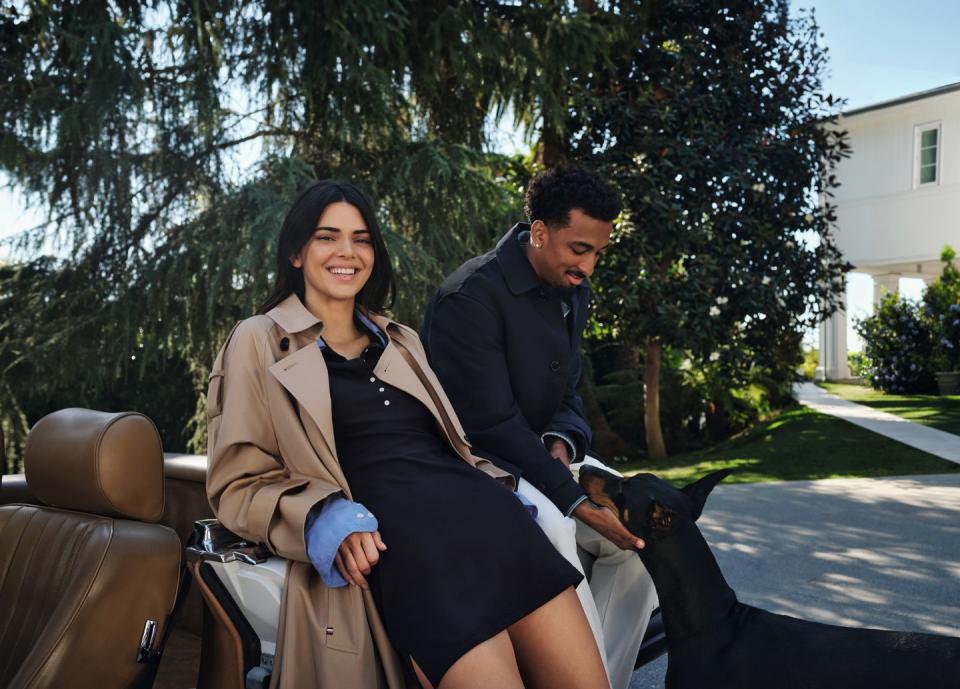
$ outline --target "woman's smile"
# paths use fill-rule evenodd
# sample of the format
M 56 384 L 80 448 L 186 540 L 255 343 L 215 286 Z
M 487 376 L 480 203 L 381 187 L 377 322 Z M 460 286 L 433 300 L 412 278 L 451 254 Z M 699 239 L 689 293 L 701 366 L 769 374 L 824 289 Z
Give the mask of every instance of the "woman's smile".
M 358 272 L 358 269 L 354 267 L 328 267 L 327 270 L 332 273 L 335 279 L 342 282 L 349 282 L 355 278 Z

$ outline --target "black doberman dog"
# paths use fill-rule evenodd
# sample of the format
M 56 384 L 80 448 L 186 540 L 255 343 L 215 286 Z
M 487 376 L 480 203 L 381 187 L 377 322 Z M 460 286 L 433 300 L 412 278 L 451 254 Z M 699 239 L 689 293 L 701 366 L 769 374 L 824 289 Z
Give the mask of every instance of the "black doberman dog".
M 611 507 L 628 529 L 646 540 L 646 548 L 639 553 L 656 586 L 666 631 L 668 652 L 666 689 L 960 689 L 960 638 L 833 626 L 772 613 L 739 602 L 724 578 L 714 556 L 695 523 L 711 490 L 731 471 L 715 472 L 679 490 L 649 473 L 623 479 L 601 470 L 585 467 L 580 472 L 580 482 L 595 503 Z

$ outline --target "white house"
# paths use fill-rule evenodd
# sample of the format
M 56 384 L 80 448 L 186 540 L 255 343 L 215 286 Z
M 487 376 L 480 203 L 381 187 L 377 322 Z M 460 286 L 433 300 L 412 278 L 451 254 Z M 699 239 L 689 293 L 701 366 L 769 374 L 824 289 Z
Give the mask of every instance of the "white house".
M 897 291 L 900 278 L 919 278 L 927 282 L 941 274 L 940 253 L 946 243 L 960 249 L 960 82 L 847 112 L 840 116 L 837 128 L 848 131 L 853 156 L 840 162 L 837 172 L 841 184 L 832 201 L 837 204 L 836 242 L 854 271 L 873 276 L 875 304 L 884 291 Z M 841 311 L 821 325 L 818 376 L 834 380 L 848 378 L 846 313 Z

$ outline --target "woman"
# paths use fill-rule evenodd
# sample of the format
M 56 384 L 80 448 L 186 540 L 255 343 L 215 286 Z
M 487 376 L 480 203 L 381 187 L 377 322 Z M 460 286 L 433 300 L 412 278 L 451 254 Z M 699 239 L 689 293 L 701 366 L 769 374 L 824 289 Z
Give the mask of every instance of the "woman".
M 384 243 L 370 205 L 353 185 L 322 180 L 304 192 L 287 215 L 278 242 L 276 287 L 259 314 L 237 325 L 214 364 L 208 396 L 209 458 L 208 494 L 217 516 L 228 528 L 292 561 L 282 606 L 280 640 L 272 687 L 365 688 L 406 685 L 393 647 L 423 687 L 443 689 L 544 687 L 598 689 L 608 686 L 599 653 L 573 588 L 581 576 L 551 546 L 519 501 L 503 484 L 513 478 L 471 453 L 460 424 L 429 367 L 415 331 L 375 314 L 393 294 L 393 279 Z

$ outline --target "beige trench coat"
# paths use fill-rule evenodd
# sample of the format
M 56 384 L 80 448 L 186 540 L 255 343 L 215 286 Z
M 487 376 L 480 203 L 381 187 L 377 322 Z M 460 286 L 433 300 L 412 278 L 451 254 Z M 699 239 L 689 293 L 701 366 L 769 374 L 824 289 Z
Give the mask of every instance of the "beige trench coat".
M 293 294 L 268 313 L 239 322 L 218 355 L 210 379 L 207 402 L 209 449 L 207 493 L 215 514 L 226 527 L 249 540 L 265 543 L 271 551 L 290 561 L 281 609 L 278 644 L 272 689 L 402 689 L 405 685 L 401 665 L 388 639 L 370 593 L 353 586 L 327 589 L 308 560 L 304 539 L 304 521 L 312 506 L 337 492 L 350 499 L 351 493 L 337 458 L 326 367 L 316 341 L 324 325 Z M 418 398 L 433 415 L 455 453 L 467 462 L 512 486 L 512 478 L 488 461 L 472 455 L 460 423 L 426 359 L 416 331 L 379 316 L 372 317 L 390 339 L 374 371 L 380 379 Z

